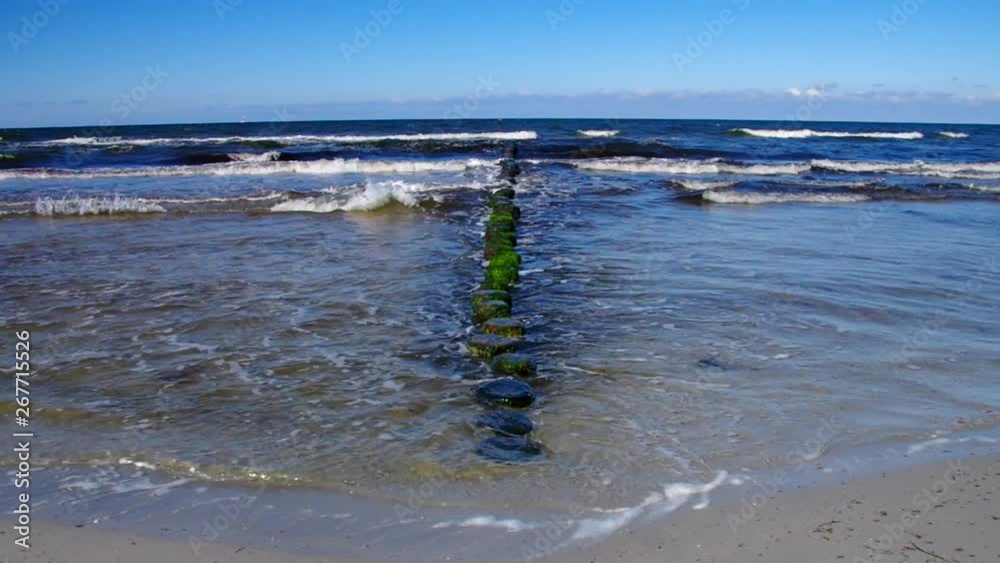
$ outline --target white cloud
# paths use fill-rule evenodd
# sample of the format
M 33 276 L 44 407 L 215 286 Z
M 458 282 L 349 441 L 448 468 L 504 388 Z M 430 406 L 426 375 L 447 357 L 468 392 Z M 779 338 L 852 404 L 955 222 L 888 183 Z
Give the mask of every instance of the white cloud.
M 802 95 L 802 91 L 798 88 L 789 88 L 785 90 L 786 93 L 796 97 L 798 97 Z

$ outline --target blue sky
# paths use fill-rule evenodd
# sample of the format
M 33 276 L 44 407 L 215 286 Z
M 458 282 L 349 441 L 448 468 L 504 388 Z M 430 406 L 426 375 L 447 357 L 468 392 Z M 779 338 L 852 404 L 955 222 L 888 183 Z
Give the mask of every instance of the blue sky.
M 277 112 L 294 119 L 489 117 L 631 117 L 795 119 L 896 121 L 1000 123 L 1000 2 L 987 0 L 357 0 L 335 2 L 252 0 L 5 0 L 0 6 L 0 29 L 6 35 L 0 58 L 5 87 L 0 94 L 0 126 L 26 126 L 268 120 Z

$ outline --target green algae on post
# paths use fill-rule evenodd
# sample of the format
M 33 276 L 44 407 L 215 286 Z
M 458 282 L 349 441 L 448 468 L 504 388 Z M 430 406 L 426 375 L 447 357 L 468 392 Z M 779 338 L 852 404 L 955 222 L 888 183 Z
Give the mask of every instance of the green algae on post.
M 512 230 L 503 228 L 487 227 L 485 234 L 485 239 L 487 244 L 494 243 L 506 243 L 512 246 L 517 246 L 517 239 L 516 235 Z
M 512 215 L 508 213 L 499 211 L 494 211 L 490 216 L 487 225 L 493 228 L 513 231 L 516 227 L 516 221 Z
M 491 241 L 486 243 L 484 250 L 484 259 L 489 260 L 503 253 L 514 251 L 514 246 L 507 241 Z
M 490 265 L 494 265 L 497 267 L 515 268 L 520 266 L 521 262 L 521 258 L 520 254 L 512 250 L 505 252 L 499 254 L 490 260 Z
M 525 334 L 525 327 L 521 321 L 511 318 L 501 318 L 492 318 L 484 322 L 483 327 L 484 332 L 490 334 L 494 334 L 511 338 L 523 338 Z
M 473 292 L 472 303 L 474 307 L 483 302 L 488 301 L 504 301 L 508 306 L 512 305 L 512 299 L 510 294 L 506 291 L 490 290 L 481 290 Z
M 481 301 L 473 304 L 473 319 L 476 324 L 480 324 L 491 319 L 509 317 L 511 314 L 511 305 L 504 301 L 500 300 L 494 300 L 490 301 Z
M 519 377 L 534 377 L 537 373 L 537 369 L 533 360 L 526 355 L 513 353 L 498 354 L 492 361 L 490 365 L 492 369 L 496 374 Z
M 518 268 L 501 265 L 495 265 L 491 263 L 486 269 L 484 282 L 481 286 L 482 289 L 500 290 L 509 291 L 518 280 Z
M 517 344 L 516 340 L 505 337 L 489 334 L 478 334 L 471 337 L 468 342 L 468 348 L 474 354 L 484 359 L 489 360 L 498 355 L 504 353 L 513 352 Z

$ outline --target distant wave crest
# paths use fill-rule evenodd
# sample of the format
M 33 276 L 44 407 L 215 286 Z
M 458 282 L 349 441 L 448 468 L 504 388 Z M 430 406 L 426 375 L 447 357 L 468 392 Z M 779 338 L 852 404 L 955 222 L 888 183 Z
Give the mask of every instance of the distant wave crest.
M 582 136 L 587 137 L 597 137 L 601 138 L 612 137 L 617 136 L 620 132 L 617 130 L 579 130 L 577 133 Z
M 572 162 L 578 168 L 587 170 L 641 173 L 691 174 L 733 174 L 756 175 L 794 175 L 808 170 L 810 165 L 802 163 L 760 163 L 736 164 L 724 162 L 718 159 L 699 160 L 620 157 L 622 158 L 596 159 Z
M 423 141 L 519 141 L 536 139 L 538 135 L 535 131 L 515 131 L 509 132 L 457 133 L 426 133 L 387 135 L 304 135 L 258 136 L 197 137 L 134 138 L 112 137 L 70 137 L 29 143 L 33 146 L 110 146 L 133 145 L 141 146 L 162 145 L 232 144 L 249 143 L 273 143 L 283 145 L 295 145 L 307 143 L 362 143 L 386 141 L 418 142 Z
M 388 161 L 353 159 L 336 159 L 309 161 L 285 161 L 263 160 L 265 155 L 253 155 L 260 158 L 220 164 L 117 168 L 71 169 L 16 169 L 0 171 L 0 179 L 23 178 L 50 179 L 137 177 L 210 176 L 249 176 L 279 174 L 365 174 L 443 172 L 459 172 L 471 169 L 495 166 L 495 161 L 479 159 L 423 161 L 404 160 Z
M 756 137 L 786 139 L 803 139 L 816 137 L 827 138 L 861 138 L 907 140 L 918 140 L 924 138 L 924 134 L 919 132 L 850 132 L 828 131 L 817 131 L 809 129 L 791 130 L 776 130 L 740 128 L 732 131 L 745 135 Z
M 956 132 L 948 132 L 944 131 L 937 134 L 946 138 L 957 139 L 964 139 L 969 138 L 970 135 L 966 133 Z

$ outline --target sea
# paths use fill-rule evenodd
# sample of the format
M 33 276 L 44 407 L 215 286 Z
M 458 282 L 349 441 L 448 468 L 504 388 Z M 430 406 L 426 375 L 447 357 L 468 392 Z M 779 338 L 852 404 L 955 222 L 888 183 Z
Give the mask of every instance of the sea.
M 37 517 L 81 525 L 137 530 L 187 541 L 227 542 L 404 561 L 413 545 L 429 557 L 561 548 L 601 539 L 632 525 L 704 507 L 721 495 L 779 472 L 813 482 L 920 461 L 961 448 L 1000 452 L 1000 125 L 588 119 L 504 119 L 240 123 L 0 130 L 0 339 L 13 356 L 15 331 L 31 332 L 31 427 Z M 536 402 L 527 410 L 541 454 L 511 464 L 481 456 L 476 445 L 492 434 L 474 422 L 484 411 L 473 390 L 495 376 L 469 352 L 471 294 L 482 280 L 487 194 L 513 186 L 521 212 L 517 247 L 523 259 L 512 312 L 528 329 L 520 349 L 537 360 Z M 500 163 L 514 153 L 522 173 L 511 180 Z M 4 415 L 14 416 L 14 394 L 0 394 Z M 15 467 L 14 453 L 4 447 L 4 467 Z M 13 360 L 0 367 L 13 379 Z

